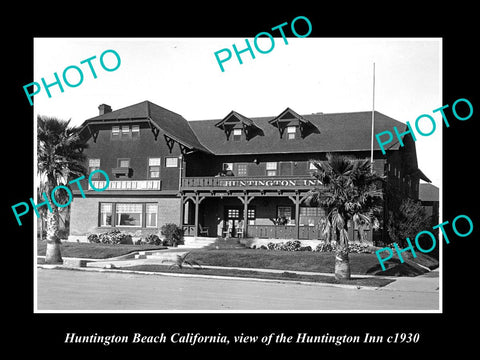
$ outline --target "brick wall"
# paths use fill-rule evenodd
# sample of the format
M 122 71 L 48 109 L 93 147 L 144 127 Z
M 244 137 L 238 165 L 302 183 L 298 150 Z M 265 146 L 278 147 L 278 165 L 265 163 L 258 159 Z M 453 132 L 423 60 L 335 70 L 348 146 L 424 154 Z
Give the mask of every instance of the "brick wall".
M 99 227 L 99 203 L 102 202 L 139 202 L 158 203 L 158 209 L 157 228 L 121 227 L 120 230 L 139 236 L 144 236 L 149 233 L 159 233 L 162 226 L 167 223 L 172 223 L 179 224 L 180 214 L 180 198 L 167 198 L 139 197 L 135 198 L 115 197 L 85 197 L 87 198 L 75 197 L 71 204 L 70 227 L 70 236 L 83 236 L 92 233 L 106 232 L 114 228 L 110 227 Z

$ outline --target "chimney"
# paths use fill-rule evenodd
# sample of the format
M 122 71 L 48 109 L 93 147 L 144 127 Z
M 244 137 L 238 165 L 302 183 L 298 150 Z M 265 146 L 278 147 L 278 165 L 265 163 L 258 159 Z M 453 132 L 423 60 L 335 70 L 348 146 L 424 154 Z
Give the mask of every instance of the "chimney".
M 112 112 L 112 110 L 110 106 L 105 104 L 102 104 L 98 106 L 99 111 L 99 115 L 102 115 L 107 113 Z

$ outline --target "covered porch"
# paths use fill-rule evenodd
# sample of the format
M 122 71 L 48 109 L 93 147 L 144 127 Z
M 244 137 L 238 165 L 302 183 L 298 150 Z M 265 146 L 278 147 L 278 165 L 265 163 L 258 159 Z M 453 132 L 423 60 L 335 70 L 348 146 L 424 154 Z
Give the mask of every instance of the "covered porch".
M 320 207 L 309 207 L 305 202 L 308 192 L 314 184 L 307 183 L 303 179 L 295 181 L 291 179 L 277 179 L 273 186 L 250 187 L 249 184 L 265 184 L 265 182 L 253 181 L 228 183 L 228 187 L 219 187 L 219 182 L 209 179 L 196 180 L 193 188 L 193 180 L 189 179 L 187 188 L 180 192 L 181 202 L 181 224 L 186 236 L 227 237 L 273 239 L 325 240 L 321 224 L 326 215 L 324 209 Z M 359 233 L 350 225 L 349 232 L 349 238 L 354 241 L 359 240 Z M 372 231 L 366 230 L 366 240 L 372 242 Z M 246 186 L 237 186 L 241 184 Z

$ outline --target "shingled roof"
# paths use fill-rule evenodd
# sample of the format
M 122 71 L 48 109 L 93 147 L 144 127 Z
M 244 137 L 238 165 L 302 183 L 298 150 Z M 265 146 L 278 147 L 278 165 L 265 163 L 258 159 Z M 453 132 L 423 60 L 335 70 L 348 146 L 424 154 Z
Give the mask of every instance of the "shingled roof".
M 201 144 L 213 153 L 217 155 L 276 153 L 327 152 L 369 151 L 371 146 L 371 111 L 360 112 L 300 115 L 304 119 L 314 125 L 317 131 L 309 133 L 306 137 L 292 140 L 281 139 L 278 130 L 270 121 L 276 116 L 250 118 L 257 126 L 263 130 L 263 136 L 257 136 L 248 141 L 235 141 L 227 140 L 224 132 L 214 125 L 221 120 L 205 120 L 189 121 L 190 125 Z M 376 111 L 375 120 L 374 135 L 387 130 L 393 132 L 394 125 L 403 132 L 407 125 Z M 395 151 L 399 148 L 399 144 L 396 140 L 388 148 Z M 374 141 L 374 150 L 380 150 L 377 141 Z
M 92 123 L 117 121 L 144 120 L 153 122 L 159 128 L 164 131 L 167 136 L 176 141 L 190 148 L 206 152 L 209 152 L 198 140 L 185 118 L 178 114 L 155 104 L 149 101 L 144 101 L 139 103 L 100 115 L 86 120 L 82 125 L 84 127 Z

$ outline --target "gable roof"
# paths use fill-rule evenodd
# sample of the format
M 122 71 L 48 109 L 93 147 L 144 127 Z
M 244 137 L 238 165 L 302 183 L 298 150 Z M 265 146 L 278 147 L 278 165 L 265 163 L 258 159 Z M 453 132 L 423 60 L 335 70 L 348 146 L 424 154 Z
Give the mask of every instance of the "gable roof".
M 209 152 L 198 140 L 188 122 L 181 115 L 157 105 L 149 101 L 145 101 L 132 105 L 91 118 L 84 121 L 81 127 L 87 127 L 87 125 L 92 123 L 115 122 L 126 122 L 134 120 L 144 120 L 150 122 L 154 126 L 164 131 L 167 136 L 187 147 L 205 152 Z
M 191 127 L 200 142 L 213 153 L 217 155 L 276 153 L 363 151 L 369 151 L 371 144 L 371 111 L 361 112 L 301 115 L 302 119 L 312 124 L 319 131 L 311 132 L 302 139 L 286 140 L 280 138 L 279 131 L 272 122 L 276 117 L 256 117 L 251 119 L 259 128 L 263 130 L 264 136 L 257 136 L 248 141 L 228 141 L 223 131 L 214 125 L 221 120 L 206 120 L 188 121 Z M 406 124 L 402 123 L 379 112 L 375 111 L 375 120 L 374 135 L 387 130 L 392 132 L 395 125 L 400 131 L 406 129 Z M 395 150 L 399 149 L 399 142 L 395 141 L 388 145 L 388 150 Z M 380 150 L 378 143 L 374 140 L 374 150 Z

